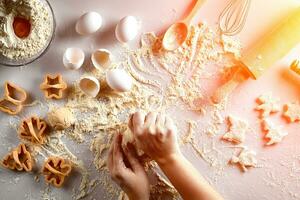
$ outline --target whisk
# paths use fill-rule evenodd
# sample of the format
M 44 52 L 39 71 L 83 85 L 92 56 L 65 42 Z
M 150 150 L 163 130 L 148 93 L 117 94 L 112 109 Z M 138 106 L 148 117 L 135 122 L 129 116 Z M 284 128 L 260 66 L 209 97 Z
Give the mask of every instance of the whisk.
M 245 24 L 248 14 L 251 2 L 251 0 L 230 0 L 232 1 L 228 4 L 219 17 L 219 27 L 223 34 L 232 36 L 238 34 L 243 28 Z

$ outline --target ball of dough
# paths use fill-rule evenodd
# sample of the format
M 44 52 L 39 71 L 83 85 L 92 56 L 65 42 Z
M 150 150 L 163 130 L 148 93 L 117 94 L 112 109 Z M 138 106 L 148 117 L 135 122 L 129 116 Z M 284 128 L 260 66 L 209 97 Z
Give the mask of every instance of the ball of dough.
M 48 121 L 51 126 L 55 129 L 58 130 L 62 130 L 68 128 L 73 124 L 75 123 L 76 119 L 72 112 L 70 108 L 62 107 L 60 108 L 56 108 L 49 112 L 48 115 Z

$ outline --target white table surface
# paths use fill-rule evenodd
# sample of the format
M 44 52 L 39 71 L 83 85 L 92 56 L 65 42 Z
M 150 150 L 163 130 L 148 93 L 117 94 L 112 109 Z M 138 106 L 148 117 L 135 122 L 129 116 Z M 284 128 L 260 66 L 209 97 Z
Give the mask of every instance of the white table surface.
M 114 29 L 119 19 L 127 15 L 134 15 L 142 21 L 142 32 L 152 31 L 159 33 L 173 22 L 181 18 L 185 11 L 193 1 L 171 0 L 88 0 L 50 0 L 56 16 L 57 25 L 56 36 L 48 52 L 39 60 L 27 66 L 20 68 L 8 68 L 0 65 L 0 85 L 9 80 L 21 86 L 31 93 L 32 99 L 43 99 L 43 94 L 38 90 L 44 74 L 60 72 L 69 83 L 73 82 L 83 73 L 84 69 L 80 71 L 67 71 L 62 64 L 62 54 L 66 48 L 74 46 L 83 48 L 88 58 L 93 50 L 97 48 L 107 48 L 117 53 L 120 48 L 114 36 Z M 215 187 L 228 199 L 244 200 L 263 199 L 300 199 L 300 149 L 299 145 L 300 139 L 300 124 L 283 124 L 290 135 L 278 146 L 267 149 L 263 147 L 262 143 L 254 139 L 249 141 L 249 145 L 258 152 L 259 161 L 266 159 L 261 163 L 267 163 L 267 167 L 253 169 L 246 173 L 242 173 L 235 167 L 227 167 L 225 177 L 219 177 Z M 292 76 L 293 81 L 287 81 L 281 72 L 292 59 L 300 55 L 300 46 L 288 56 L 267 72 L 262 78 L 257 81 L 250 80 L 238 88 L 235 92 L 231 102 L 229 112 L 238 114 L 242 117 L 253 121 L 257 114 L 253 112 L 253 100 L 263 92 L 270 90 L 285 102 L 299 100 L 300 94 L 300 77 Z M 253 0 L 247 25 L 240 35 L 241 40 L 246 47 L 252 43 L 279 19 L 283 17 L 296 4 L 283 0 Z M 16 173 L 0 167 L 0 200 L 41 199 L 46 187 L 42 177 L 40 182 L 34 181 L 32 174 Z M 74 29 L 75 23 L 78 17 L 88 11 L 97 11 L 102 15 L 104 22 L 103 26 L 97 34 L 89 37 L 79 36 Z M 10 120 L 17 125 L 20 119 L 0 113 L 0 157 L 6 156 L 7 151 L 18 144 L 16 133 L 9 125 Z M 220 12 L 228 1 L 222 0 L 209 0 L 204 6 L 198 16 L 194 19 L 195 23 L 205 19 L 211 26 L 215 26 Z M 212 181 L 214 174 L 210 166 L 194 154 L 193 149 L 187 148 L 185 154 L 205 177 Z M 80 174 L 72 178 L 72 183 L 63 189 L 50 189 L 50 199 L 72 199 L 72 188 L 80 183 Z M 81 145 L 78 149 L 76 143 L 68 142 L 68 146 L 80 159 L 89 164 L 92 158 L 88 145 Z M 27 108 L 21 117 L 28 116 L 34 113 L 44 116 L 46 111 L 39 108 Z M 85 199 L 102 199 L 103 190 L 97 186 L 95 193 Z M 266 173 L 272 173 L 275 181 L 274 185 L 268 185 L 264 179 L 269 179 Z M 298 170 L 297 174 L 290 174 L 290 168 L 293 164 Z M 259 127 L 253 127 L 257 130 L 256 139 L 261 137 Z M 97 172 L 91 167 L 92 174 L 97 176 Z M 138 39 L 130 45 L 134 47 L 138 43 Z M 2 86 L 0 92 L 4 92 Z M 288 166 L 282 166 L 284 162 Z

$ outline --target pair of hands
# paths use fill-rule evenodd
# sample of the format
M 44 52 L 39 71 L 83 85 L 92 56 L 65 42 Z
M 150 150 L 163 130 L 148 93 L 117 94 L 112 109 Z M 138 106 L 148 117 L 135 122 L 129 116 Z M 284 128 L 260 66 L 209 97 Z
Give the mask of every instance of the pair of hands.
M 166 163 L 180 152 L 176 137 L 176 128 L 172 120 L 168 117 L 164 115 L 151 112 L 146 115 L 141 112 L 137 112 L 130 117 L 128 125 L 140 147 L 143 151 L 160 165 L 164 165 Z M 149 181 L 146 173 L 142 165 L 139 161 L 136 151 L 132 144 L 128 144 L 125 148 L 122 148 L 122 135 L 118 133 L 115 137 L 109 152 L 108 159 L 108 167 L 113 180 L 125 191 L 130 199 L 139 200 L 149 199 L 150 191 Z

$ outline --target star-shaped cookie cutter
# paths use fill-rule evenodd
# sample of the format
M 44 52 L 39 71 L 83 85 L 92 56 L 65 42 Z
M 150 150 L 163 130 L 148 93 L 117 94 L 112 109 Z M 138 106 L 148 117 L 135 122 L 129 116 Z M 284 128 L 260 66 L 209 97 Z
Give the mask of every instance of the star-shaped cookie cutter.
M 44 91 L 44 94 L 46 98 L 51 99 L 61 99 L 63 96 L 63 92 L 67 87 L 67 85 L 65 81 L 63 80 L 61 75 L 60 74 L 54 75 L 49 75 L 49 74 L 45 76 L 44 82 L 40 85 L 40 89 Z

